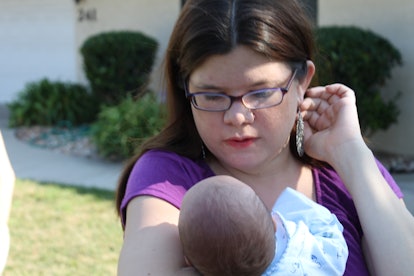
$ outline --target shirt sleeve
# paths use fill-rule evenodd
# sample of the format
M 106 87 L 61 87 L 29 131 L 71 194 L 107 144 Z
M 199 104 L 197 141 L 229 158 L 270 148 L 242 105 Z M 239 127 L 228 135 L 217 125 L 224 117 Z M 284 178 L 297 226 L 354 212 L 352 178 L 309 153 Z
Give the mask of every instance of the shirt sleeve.
M 125 223 L 126 217 L 126 208 L 129 202 L 135 197 L 145 195 L 152 196 L 164 200 L 179 209 L 184 195 L 189 188 L 202 179 L 212 174 L 211 170 L 208 170 L 205 164 L 199 163 L 187 158 L 171 152 L 153 150 L 146 153 L 138 159 L 132 170 L 128 180 L 125 195 L 121 204 L 121 218 L 123 223 Z

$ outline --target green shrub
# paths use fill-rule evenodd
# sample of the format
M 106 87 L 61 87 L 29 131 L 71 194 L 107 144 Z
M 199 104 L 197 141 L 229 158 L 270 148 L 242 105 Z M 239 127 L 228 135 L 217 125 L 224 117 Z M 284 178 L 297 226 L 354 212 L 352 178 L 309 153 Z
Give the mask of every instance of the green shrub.
M 119 105 L 115 106 L 104 107 L 98 115 L 98 119 L 92 126 L 92 136 L 96 146 L 100 155 L 110 159 L 123 159 L 129 157 L 134 153 L 141 142 L 145 139 L 157 133 L 164 123 L 163 110 L 163 106 L 159 104 L 153 93 L 147 93 L 135 101 L 131 96 L 127 96 Z
M 90 83 L 93 92 L 101 102 L 107 105 L 115 105 L 121 101 L 126 95 L 142 88 L 147 84 L 153 66 L 158 45 L 156 40 L 139 32 L 125 31 L 109 32 L 98 34 L 87 39 L 81 48 L 81 53 L 83 57 L 85 73 Z
M 78 125 L 92 122 L 96 117 L 99 109 L 93 96 L 88 92 L 87 88 L 81 85 L 61 82 L 52 82 L 47 79 L 43 79 L 37 82 L 32 82 L 27 84 L 24 90 L 20 92 L 17 99 L 8 105 L 10 111 L 9 124 L 12 127 L 22 126 L 41 125 L 47 126 L 59 124 L 63 122 L 69 125 Z
M 393 67 L 402 64 L 402 59 L 398 50 L 389 42 L 385 39 L 369 30 L 364 30 L 357 27 L 346 27 L 334 26 L 332 27 L 322 27 L 316 30 L 316 42 L 319 53 L 316 59 L 317 74 L 316 79 L 321 85 L 337 82 L 342 83 L 352 88 L 356 94 L 361 127 L 365 135 L 369 135 L 378 130 L 385 130 L 392 124 L 397 122 L 399 111 L 396 102 L 400 94 L 400 91 L 393 91 L 392 95 L 387 95 L 388 101 L 381 94 L 381 88 L 390 77 Z

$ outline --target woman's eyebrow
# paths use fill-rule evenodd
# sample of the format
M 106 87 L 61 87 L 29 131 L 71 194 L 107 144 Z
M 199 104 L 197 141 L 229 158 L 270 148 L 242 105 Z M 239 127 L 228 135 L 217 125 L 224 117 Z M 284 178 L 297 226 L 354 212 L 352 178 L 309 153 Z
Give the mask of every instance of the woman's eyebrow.
M 245 87 L 248 89 L 254 89 L 254 88 L 266 85 L 272 86 L 276 87 L 279 82 L 278 81 L 268 80 L 259 80 Z M 226 90 L 226 88 L 225 87 L 221 87 L 213 84 L 199 84 L 191 83 L 191 87 L 192 85 L 195 89 L 204 90 Z
M 215 86 L 217 85 L 207 84 L 190 84 L 193 86 L 198 89 L 209 90 L 223 90 L 223 88 L 221 87 Z

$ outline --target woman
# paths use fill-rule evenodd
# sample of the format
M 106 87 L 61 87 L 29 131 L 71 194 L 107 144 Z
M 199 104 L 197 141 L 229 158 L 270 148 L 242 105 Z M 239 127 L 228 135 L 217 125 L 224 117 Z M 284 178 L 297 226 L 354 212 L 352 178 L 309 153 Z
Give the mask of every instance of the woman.
M 189 0 L 183 9 L 171 37 L 166 58 L 167 99 L 169 114 L 167 128 L 144 144 L 141 153 L 134 158 L 126 168 L 118 188 L 117 203 L 124 228 L 124 243 L 119 262 L 119 275 L 191 275 L 196 272 L 186 268 L 177 230 L 180 204 L 184 193 L 198 181 L 214 175 L 230 175 L 248 184 L 270 209 L 281 192 L 287 187 L 295 189 L 332 211 L 344 226 L 344 235 L 350 250 L 345 275 L 368 275 L 369 270 L 377 275 L 406 275 L 414 269 L 411 257 L 414 251 L 414 219 L 404 206 L 401 192 L 387 171 L 377 162 L 361 136 L 353 90 L 337 83 L 324 87 L 308 88 L 314 74 L 312 29 L 299 5 L 293 0 L 232 0 Z

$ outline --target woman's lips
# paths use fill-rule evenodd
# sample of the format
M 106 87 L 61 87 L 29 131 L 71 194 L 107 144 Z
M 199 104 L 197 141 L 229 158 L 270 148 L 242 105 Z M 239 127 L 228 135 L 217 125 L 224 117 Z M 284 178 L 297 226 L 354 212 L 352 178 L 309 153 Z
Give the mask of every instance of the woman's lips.
M 257 138 L 252 138 L 248 137 L 250 138 L 241 138 L 243 139 L 238 138 L 234 138 L 226 139 L 225 142 L 228 145 L 232 147 L 242 149 L 242 148 L 246 148 L 253 144 L 256 139 Z

